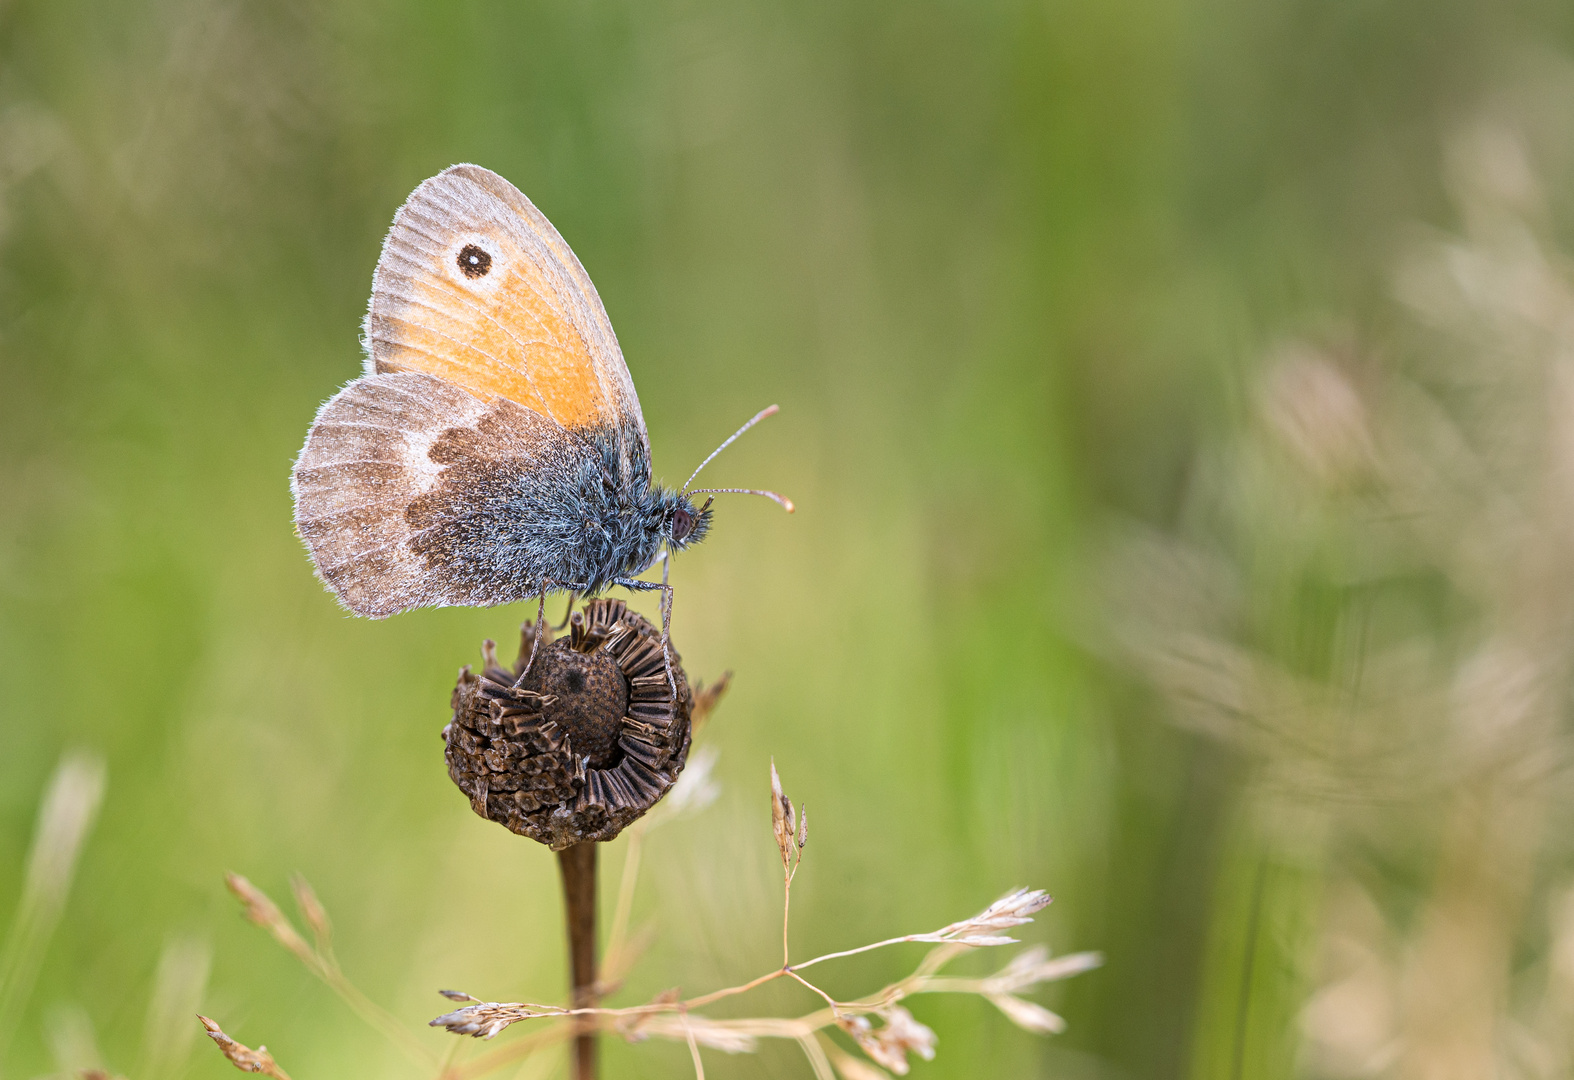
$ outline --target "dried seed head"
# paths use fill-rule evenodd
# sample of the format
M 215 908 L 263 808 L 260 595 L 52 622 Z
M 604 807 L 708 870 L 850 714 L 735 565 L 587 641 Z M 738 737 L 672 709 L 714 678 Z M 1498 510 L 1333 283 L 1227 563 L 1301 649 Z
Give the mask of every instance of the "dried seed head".
M 553 642 L 546 627 L 533 664 L 519 686 L 514 685 L 532 650 L 534 625 L 522 629 L 520 657 L 512 670 L 500 666 L 489 642 L 482 650 L 486 663 L 480 675 L 463 668 L 453 695 L 453 720 L 443 731 L 450 776 L 478 814 L 558 850 L 581 842 L 610 840 L 664 797 L 685 765 L 690 743 L 693 696 L 674 652 L 675 699 L 668 681 L 659 630 L 620 601 L 595 599 L 572 616 L 570 634 Z
M 428 1026 L 444 1028 L 452 1033 L 488 1040 L 516 1022 L 546 1016 L 562 1016 L 566 1010 L 551 1006 L 541 1006 L 519 1003 L 481 1002 L 467 995 L 462 995 L 456 1000 L 468 1000 L 475 1003 L 430 1020 Z M 443 996 L 453 998 L 454 992 L 440 991 Z
M 327 953 L 331 947 L 331 924 L 327 913 L 311 886 L 302 875 L 296 874 L 291 878 L 291 884 L 298 907 L 304 920 L 313 933 L 318 950 Z
M 790 865 L 795 826 L 792 804 L 784 793 L 773 759 L 771 765 L 771 777 L 772 815 L 773 831 L 777 842 L 784 868 Z
M 1032 916 L 1052 902 L 1052 898 L 1042 890 L 1018 889 L 994 902 L 981 913 L 967 920 L 952 924 L 932 935 L 927 935 L 917 939 L 941 942 L 953 942 L 973 946 L 989 946 L 1015 943 L 1016 939 L 1001 935 L 999 931 L 1032 922 Z
M 695 684 L 692 721 L 694 731 L 699 732 L 730 684 L 732 673 L 727 671 L 711 685 Z
M 256 925 L 265 929 L 283 946 L 297 956 L 310 962 L 315 958 L 315 953 L 273 901 L 245 877 L 234 873 L 226 873 L 226 886 L 242 902 L 244 916 Z
M 838 1023 L 870 1058 L 880 1065 L 899 1075 L 906 1075 L 910 1069 L 905 1055 L 911 1051 L 926 1060 L 932 1060 L 935 1055 L 936 1038 L 933 1031 L 915 1020 L 908 1011 L 900 1006 L 892 1006 L 878 1013 L 885 1025 L 877 1029 L 873 1028 L 866 1016 L 860 1015 L 841 1018 Z
M 280 1080 L 291 1080 L 288 1076 L 275 1062 L 264 1045 L 253 1050 L 237 1042 L 224 1033 L 215 1021 L 199 1014 L 197 1018 L 228 1060 L 242 1071 L 260 1074 Z
M 1103 962 L 1102 954 L 1094 952 L 1083 952 L 1052 958 L 1044 946 L 1035 946 L 1022 952 L 997 973 L 984 981 L 985 993 L 1008 994 L 1031 988 L 1045 982 L 1061 980 L 1101 966 Z
M 991 994 L 987 998 L 1019 1027 L 1036 1034 L 1059 1034 L 1066 1029 L 1066 1021 L 1057 1014 L 1035 1003 L 1007 994 Z

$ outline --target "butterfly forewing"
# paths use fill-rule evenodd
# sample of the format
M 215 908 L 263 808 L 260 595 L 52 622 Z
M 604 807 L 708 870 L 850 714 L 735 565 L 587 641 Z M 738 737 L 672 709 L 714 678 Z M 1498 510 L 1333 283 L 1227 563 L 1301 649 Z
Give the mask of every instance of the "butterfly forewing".
M 366 328 L 368 373 L 422 371 L 467 389 L 485 401 L 499 395 L 545 415 L 567 428 L 607 427 L 644 448 L 645 434 L 637 396 L 607 316 L 588 275 L 556 230 L 523 194 L 499 175 L 474 165 L 457 165 L 420 185 L 397 213 L 376 269 Z

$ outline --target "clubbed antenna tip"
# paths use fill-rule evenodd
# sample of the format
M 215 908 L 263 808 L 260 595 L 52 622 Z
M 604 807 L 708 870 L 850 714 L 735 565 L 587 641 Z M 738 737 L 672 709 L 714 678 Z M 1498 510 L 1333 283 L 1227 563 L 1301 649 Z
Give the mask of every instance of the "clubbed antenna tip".
M 686 494 L 715 493 L 734 493 L 755 495 L 765 497 L 779 504 L 789 513 L 795 512 L 795 505 L 792 500 L 776 492 L 763 489 L 722 488 L 713 488 L 711 489 L 694 489 Z

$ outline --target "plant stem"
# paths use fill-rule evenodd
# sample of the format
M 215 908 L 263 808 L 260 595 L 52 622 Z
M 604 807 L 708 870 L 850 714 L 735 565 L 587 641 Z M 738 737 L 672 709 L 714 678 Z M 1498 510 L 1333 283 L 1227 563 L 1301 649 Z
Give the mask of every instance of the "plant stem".
M 789 940 L 788 933 L 790 910 L 790 891 L 792 882 L 791 876 L 787 874 L 784 887 L 784 904 L 782 937 L 783 945 L 783 970 L 789 969 L 790 965 Z
M 586 842 L 564 849 L 558 853 L 565 898 L 565 922 L 568 929 L 572 998 L 574 1009 L 596 1007 L 596 879 L 597 853 L 595 843 Z M 574 1041 L 575 1080 L 597 1080 L 598 1074 L 596 1038 L 593 1020 L 583 1019 L 577 1021 L 582 1026 Z

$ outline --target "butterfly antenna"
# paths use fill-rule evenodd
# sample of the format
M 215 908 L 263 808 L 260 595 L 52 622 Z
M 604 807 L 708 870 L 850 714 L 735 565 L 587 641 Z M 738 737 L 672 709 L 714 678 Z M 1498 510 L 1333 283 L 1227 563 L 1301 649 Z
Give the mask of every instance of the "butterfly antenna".
M 756 414 L 748 421 L 704 459 L 687 480 L 680 494 L 688 493 L 689 486 L 705 466 L 743 434 L 758 423 L 779 411 L 779 406 L 774 404 Z M 781 502 L 780 496 L 770 496 Z
M 735 493 L 756 495 L 768 498 L 780 505 L 789 513 L 794 512 L 795 508 L 792 500 L 776 492 L 760 489 L 719 488 L 715 489 L 695 489 L 685 494 L 716 493 Z

